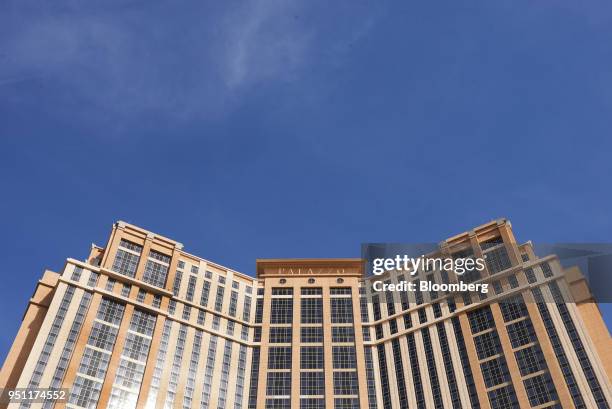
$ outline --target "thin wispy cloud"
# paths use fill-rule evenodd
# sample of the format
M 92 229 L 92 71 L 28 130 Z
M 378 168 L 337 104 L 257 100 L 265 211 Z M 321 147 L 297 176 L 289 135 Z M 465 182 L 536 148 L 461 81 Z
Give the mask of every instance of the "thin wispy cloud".
M 29 96 L 12 89 L 17 83 L 31 79 L 40 79 L 45 86 L 52 88 L 56 103 L 75 101 L 88 103 L 105 114 L 122 118 L 153 114 L 170 119 L 210 118 L 228 114 L 254 86 L 281 86 L 298 79 L 315 64 L 336 63 L 313 59 L 312 51 L 318 48 L 327 48 L 331 54 L 336 52 L 334 44 L 361 35 L 363 27 L 371 24 L 368 16 L 355 16 L 354 27 L 330 33 L 314 19 L 304 19 L 316 3 L 298 0 L 256 0 L 225 7 L 196 4 L 180 9 L 175 5 L 156 3 L 144 7 L 134 4 L 124 7 L 117 4 L 86 7 L 72 3 L 51 6 L 41 11 L 20 3 L 11 3 L 10 13 L 0 13 L 0 26 L 4 26 L 0 40 L 0 55 L 4 62 L 0 66 L 0 86 L 4 95 L 16 104 Z M 81 107 L 79 115 L 86 115 L 85 109 Z
M 220 66 L 222 76 L 227 87 L 231 90 L 260 81 L 285 79 L 289 79 L 307 60 L 308 49 L 313 36 L 311 30 L 303 25 L 299 18 L 302 8 L 302 3 L 295 1 L 263 0 L 245 4 L 246 6 L 231 13 L 225 18 L 222 36 L 222 44 L 227 46 L 221 55 L 224 61 Z

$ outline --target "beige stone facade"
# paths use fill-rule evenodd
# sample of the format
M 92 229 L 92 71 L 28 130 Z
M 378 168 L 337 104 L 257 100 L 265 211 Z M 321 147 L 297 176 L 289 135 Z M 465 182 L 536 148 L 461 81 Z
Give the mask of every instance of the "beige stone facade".
M 180 243 L 123 222 L 116 222 L 105 247 L 93 246 L 87 261 L 68 259 L 61 273 L 45 272 L 28 304 L 21 326 L 0 373 L 0 388 L 69 388 L 66 402 L 10 403 L 9 408 L 109 408 L 134 409 L 189 408 L 381 408 L 607 408 L 612 404 L 610 336 L 580 270 L 562 268 L 556 256 L 537 258 L 529 243 L 517 245 L 509 221 L 497 220 L 443 241 L 438 254 L 442 256 L 484 257 L 488 268 L 472 281 L 491 284 L 487 295 L 423 294 L 373 291 L 372 282 L 426 279 L 441 282 L 457 280 L 438 271 L 419 271 L 415 278 L 393 271 L 379 277 L 365 278 L 361 259 L 258 259 L 256 279 L 189 254 Z

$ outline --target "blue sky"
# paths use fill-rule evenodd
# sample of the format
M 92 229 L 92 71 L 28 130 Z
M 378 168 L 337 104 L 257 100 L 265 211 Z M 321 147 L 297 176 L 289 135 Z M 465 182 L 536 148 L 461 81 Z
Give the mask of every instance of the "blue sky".
M 46 3 L 8 0 L 0 3 L 0 176 L 4 193 L 0 202 L 3 291 L 0 300 L 0 357 L 9 347 L 35 283 L 45 268 L 60 269 L 66 257 L 85 258 L 90 242 L 103 243 L 114 220 L 122 219 L 184 242 L 188 251 L 251 274 L 257 257 L 358 257 L 360 242 L 434 242 L 501 216 L 511 219 L 518 239 L 545 242 L 611 242 L 612 234 L 610 181 L 612 142 L 612 5 L 608 2 L 478 1 L 474 2 L 294 1 L 206 2 L 111 1 L 100 3 L 61 1 Z M 605 305 L 609 324 L 612 320 L 612 309 Z

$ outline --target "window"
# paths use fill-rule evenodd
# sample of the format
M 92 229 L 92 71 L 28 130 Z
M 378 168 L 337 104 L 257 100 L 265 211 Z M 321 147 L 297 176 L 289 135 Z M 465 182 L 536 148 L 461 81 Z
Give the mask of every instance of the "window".
M 138 333 L 143 334 L 148 336 L 152 336 L 155 326 L 156 320 L 156 316 L 140 310 L 134 310 L 130 323 L 129 329 Z
M 301 372 L 300 375 L 300 395 L 324 395 L 325 391 L 325 383 L 324 372 Z
M 480 360 L 499 354 L 503 353 L 500 342 L 499 337 L 496 331 L 491 331 L 474 337 L 475 347 L 477 353 Z
M 116 284 L 116 280 L 112 278 L 108 278 L 105 288 L 106 291 L 113 292 L 115 284 Z
M 489 401 L 492 408 L 501 409 L 514 409 L 519 408 L 518 402 L 516 396 L 513 386 L 509 385 L 501 388 L 496 389 L 492 391 L 488 392 Z
M 334 409 L 359 409 L 360 407 L 358 398 L 335 398 L 334 401 Z
M 103 379 L 110 361 L 110 354 L 89 348 L 85 347 L 78 371 L 79 373 L 93 377 Z
M 334 395 L 354 395 L 358 394 L 358 387 L 357 376 L 356 372 L 333 372 L 333 379 Z
M 354 328 L 353 326 L 347 327 L 341 327 L 334 326 L 332 329 L 332 342 L 354 342 L 355 339 Z
M 198 266 L 192 265 L 191 268 L 191 272 L 192 274 L 196 274 L 197 275 L 199 271 L 199 270 Z
M 81 377 L 82 376 L 77 376 L 70 394 L 68 401 L 73 404 L 83 407 L 94 407 L 98 399 L 102 387 L 102 383 Z
M 529 283 L 534 283 L 538 280 L 537 279 L 534 272 L 532 268 L 529 268 L 525 269 L 525 275 L 528 282 Z
M 203 284 L 200 301 L 200 305 L 203 306 L 207 306 L 210 292 L 210 282 L 204 280 Z
M 198 310 L 197 324 L 200 325 L 204 325 L 205 323 L 205 318 L 206 314 L 204 310 Z
M 214 308 L 216 312 L 221 312 L 223 303 L 224 291 L 224 287 L 220 286 L 216 288 L 218 289 L 217 290 Z
M 97 319 L 119 326 L 125 309 L 124 305 L 108 299 L 107 298 L 103 298 L 96 316 Z
M 273 324 L 287 324 L 292 323 L 293 313 L 293 298 L 273 298 L 271 308 L 271 318 L 270 322 Z
M 369 327 L 363 326 L 362 329 L 362 333 L 363 341 L 369 341 L 371 340 L 370 329 Z
M 238 296 L 238 292 L 236 291 L 231 291 L 230 300 L 229 310 L 228 312 L 231 317 L 235 317 L 236 315 Z
M 495 274 L 507 269 L 511 267 L 511 264 L 506 248 L 502 246 L 486 253 L 484 257 L 486 262 L 487 268 L 490 274 Z
M 500 294 L 503 292 L 503 288 L 500 281 L 498 280 L 492 282 L 493 287 L 495 294 Z
M 253 337 L 253 341 L 256 342 L 261 342 L 261 336 L 262 328 L 260 327 L 254 327 Z
M 543 355 L 539 346 L 535 344 L 534 346 L 528 347 L 515 352 L 516 359 L 521 375 L 524 376 L 537 372 L 541 370 L 546 369 L 546 363 Z
M 323 343 L 323 327 L 301 327 L 301 343 Z
M 333 366 L 334 369 L 349 369 L 356 368 L 356 357 L 355 350 L 354 346 L 333 346 L 332 350 Z
M 268 409 L 291 409 L 290 404 L 291 406 L 291 401 L 289 398 L 277 399 L 266 399 L 265 408 Z
M 557 399 L 557 394 L 549 374 L 547 373 L 523 380 L 529 401 L 532 407 L 534 407 Z
M 319 346 L 302 346 L 300 356 L 300 369 L 323 369 L 324 361 L 324 352 L 323 347 Z
M 150 284 L 161 288 L 165 287 L 170 259 L 169 257 L 153 250 L 151 250 L 149 254 L 149 258 L 146 263 L 143 277 L 143 281 Z
M 267 381 L 266 394 L 270 396 L 278 395 L 282 396 L 286 395 L 290 395 L 291 389 L 291 372 L 268 372 L 267 375 Z
M 519 285 L 517 278 L 515 274 L 512 274 L 507 277 L 509 285 L 512 288 L 517 288 Z
M 441 310 L 440 303 L 433 303 L 432 306 L 433 311 L 434 315 L 434 318 L 438 318 L 442 316 L 442 312 Z
M 151 340 L 147 338 L 140 336 L 131 332 L 128 332 L 126 339 L 124 350 L 122 355 L 138 361 L 146 361 Z
M 144 290 L 140 289 L 138 291 L 137 297 L 137 301 L 141 302 L 141 303 L 145 301 L 146 292 Z
M 83 269 L 81 267 L 75 266 L 71 276 L 71 280 L 75 281 L 79 281 L 81 277 Z
M 182 280 L 182 272 L 180 271 L 176 271 L 173 284 L 173 294 L 175 297 L 179 295 L 180 288 Z
M 353 323 L 352 302 L 351 298 L 331 298 L 331 323 Z
M 528 316 L 528 312 L 521 294 L 510 298 L 506 298 L 499 303 L 503 319 L 506 322 L 512 321 L 518 319 L 522 317 Z
M 140 258 L 139 256 L 125 251 L 121 249 L 118 249 L 112 268 L 112 270 L 129 277 L 134 278 L 135 276 L 137 266 Z
M 360 299 L 360 305 L 361 319 L 363 323 L 367 323 L 370 319 L 369 315 L 368 302 L 367 298 L 365 296 L 361 296 Z M 403 295 L 406 292 L 402 292 Z
M 509 325 L 508 324 L 507 329 L 513 349 L 530 343 L 536 340 L 536 338 L 534 330 L 530 320 L 526 319 Z
M 397 320 L 395 319 L 393 319 L 389 321 L 390 334 L 394 334 L 397 333 L 398 328 L 397 324 Z
M 387 291 L 385 292 L 385 296 L 387 311 L 387 316 L 390 316 L 396 314 L 394 299 L 393 295 L 393 291 Z M 391 284 L 391 280 L 387 280 L 383 283 L 387 284 Z
M 494 386 L 500 384 L 510 381 L 510 376 L 504 357 L 500 357 L 495 359 L 481 363 L 481 368 L 486 387 L 489 388 Z
M 373 311 L 374 321 L 378 321 L 382 318 L 381 313 L 379 297 L 378 293 L 374 295 L 372 295 L 372 305 Z
M 323 398 L 301 398 L 300 401 L 300 409 L 325 409 L 325 399 Z
M 123 239 L 122 238 L 113 263 L 112 270 L 126 276 L 133 278 L 135 277 L 136 270 L 140 259 L 140 255 L 143 247 Z
M 286 288 L 282 287 L 284 288 L 272 288 L 272 296 L 276 296 L 274 295 L 281 296 L 289 296 L 293 295 L 293 289 L 291 288 Z
M 334 287 L 330 288 L 330 295 L 349 295 L 352 293 L 350 287 Z
M 488 306 L 468 312 L 468 319 L 470 324 L 471 330 L 473 334 L 483 331 L 490 328 L 493 328 L 495 324 L 490 307 Z
M 321 324 L 323 320 L 322 303 L 322 298 L 301 298 L 301 323 L 308 324 L 314 323 Z
M 262 323 L 263 315 L 263 298 L 257 298 L 256 302 L 255 319 L 255 323 L 260 324 Z
M 248 295 L 245 295 L 245 297 L 243 301 L 243 315 L 242 320 L 248 322 L 250 319 L 250 314 L 252 298 Z
M 268 354 L 268 369 L 291 369 L 292 351 L 292 347 L 270 347 Z
M 484 251 L 497 246 L 503 244 L 503 242 L 502 238 L 500 236 L 485 240 L 482 242 L 480 244 L 481 249 Z
M 291 343 L 292 337 L 292 327 L 271 327 L 269 335 L 269 343 Z
M 540 266 L 543 272 L 545 278 L 548 278 L 553 276 L 553 273 L 551 269 L 549 264 L 546 262 L 545 262 L 540 265 Z
M 153 300 L 152 306 L 155 308 L 160 308 L 161 304 L 161 296 L 156 294 L 155 293 Z
M 425 307 L 422 308 L 418 310 L 419 323 L 423 323 L 427 322 L 427 318 L 426 309 Z
M 186 295 L 186 299 L 192 303 L 195 291 L 197 277 L 192 275 L 189 278 Z
M 183 305 L 182 319 L 188 321 L 189 321 L 191 314 L 191 307 L 187 305 Z
M 413 324 L 412 323 L 411 315 L 410 313 L 406 313 L 403 317 L 404 323 L 404 328 L 407 329 L 411 328 Z
M 375 331 L 376 339 L 380 339 L 384 337 L 384 334 L 382 324 L 377 324 L 375 327 Z
M 99 273 L 92 271 L 91 270 L 89 277 L 87 285 L 91 287 L 92 287 L 96 286 L 99 278 Z
M 322 289 L 320 288 L 303 287 L 302 289 L 301 287 L 301 295 L 322 295 Z

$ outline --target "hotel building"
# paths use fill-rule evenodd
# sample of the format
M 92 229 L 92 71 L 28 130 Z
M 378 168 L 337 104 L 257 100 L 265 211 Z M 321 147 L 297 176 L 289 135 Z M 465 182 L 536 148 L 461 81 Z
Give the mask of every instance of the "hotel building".
M 490 283 L 488 295 L 373 291 L 372 280 L 395 282 L 425 279 L 441 283 L 453 282 L 458 278 L 443 271 L 418 271 L 416 276 L 396 272 L 365 279 L 361 259 L 258 259 L 254 278 L 185 252 L 180 243 L 124 222 L 115 223 L 105 247 L 93 246 L 85 261 L 68 258 L 61 273 L 46 271 L 40 279 L 25 311 L 22 324 L 0 372 L 0 388 L 67 388 L 66 400 L 1 404 L 8 408 L 161 409 L 367 408 L 371 409 L 546 408 L 609 408 L 612 403 L 610 376 L 612 372 L 611 339 L 583 276 L 577 268 L 564 269 L 555 255 L 537 258 L 530 243 L 516 244 L 509 221 L 500 219 L 445 240 L 439 246 L 439 256 L 459 258 L 484 257 L 487 269 L 463 276 L 463 280 Z

